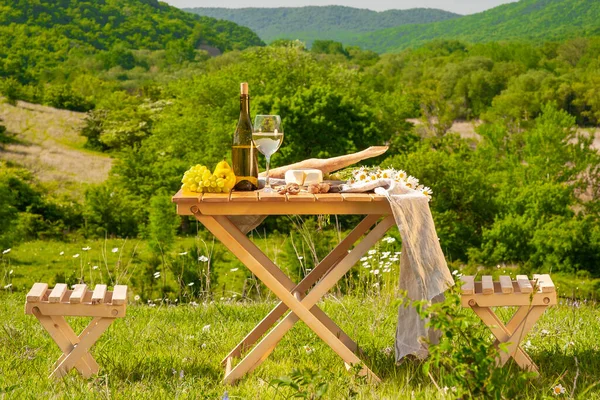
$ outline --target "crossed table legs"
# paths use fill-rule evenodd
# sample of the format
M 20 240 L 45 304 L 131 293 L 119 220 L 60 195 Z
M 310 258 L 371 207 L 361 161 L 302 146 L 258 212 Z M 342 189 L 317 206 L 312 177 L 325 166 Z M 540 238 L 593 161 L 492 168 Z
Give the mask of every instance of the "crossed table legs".
M 288 277 L 253 243 L 225 216 L 213 216 L 203 215 L 196 210 L 195 217 L 258 277 L 281 301 L 261 323 L 225 358 L 226 369 L 225 382 L 232 383 L 255 368 L 265 360 L 288 330 L 300 319 L 304 322 L 344 360 L 347 366 L 362 363 L 356 354 L 358 347 L 316 304 L 378 240 L 382 238 L 390 227 L 396 224 L 392 216 L 387 216 L 364 237 L 362 241 L 348 253 L 348 249 L 381 217 L 377 215 L 367 216 L 336 248 L 297 285 Z M 293 311 L 276 325 L 238 365 L 232 368 L 232 358 L 240 355 L 243 350 L 255 343 L 258 338 L 286 312 L 288 308 Z M 380 379 L 364 365 L 362 373 L 377 381 Z M 316 281 L 319 281 L 310 292 L 305 293 Z

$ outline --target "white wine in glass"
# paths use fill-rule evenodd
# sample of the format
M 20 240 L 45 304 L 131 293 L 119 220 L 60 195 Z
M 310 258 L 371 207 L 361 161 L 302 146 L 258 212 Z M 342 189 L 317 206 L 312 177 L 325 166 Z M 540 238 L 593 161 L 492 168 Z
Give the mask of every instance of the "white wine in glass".
M 277 115 L 256 115 L 252 137 L 254 144 L 260 153 L 266 156 L 266 173 L 265 192 L 272 192 L 269 182 L 269 172 L 271 156 L 278 150 L 282 143 L 283 139 L 283 131 L 281 125 L 281 118 Z

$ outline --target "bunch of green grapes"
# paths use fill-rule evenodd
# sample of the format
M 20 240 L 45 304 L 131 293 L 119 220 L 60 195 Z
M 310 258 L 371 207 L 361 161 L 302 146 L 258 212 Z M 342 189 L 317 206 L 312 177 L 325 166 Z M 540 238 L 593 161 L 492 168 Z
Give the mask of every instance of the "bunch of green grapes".
M 230 188 L 226 188 L 226 179 L 213 175 L 207 167 L 202 165 L 196 165 L 185 172 L 182 181 L 182 189 L 186 191 L 196 192 L 213 193 L 230 192 Z

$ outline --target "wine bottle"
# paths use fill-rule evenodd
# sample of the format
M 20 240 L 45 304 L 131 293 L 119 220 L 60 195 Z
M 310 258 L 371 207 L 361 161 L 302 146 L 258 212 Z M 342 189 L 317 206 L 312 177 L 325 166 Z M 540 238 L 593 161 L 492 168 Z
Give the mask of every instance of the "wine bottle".
M 233 170 L 236 176 L 236 184 L 233 190 L 242 191 L 258 190 L 258 179 L 257 150 L 252 141 L 252 123 L 250 117 L 249 92 L 247 83 L 241 83 L 240 108 L 240 117 L 233 137 L 232 154 L 232 164 Z

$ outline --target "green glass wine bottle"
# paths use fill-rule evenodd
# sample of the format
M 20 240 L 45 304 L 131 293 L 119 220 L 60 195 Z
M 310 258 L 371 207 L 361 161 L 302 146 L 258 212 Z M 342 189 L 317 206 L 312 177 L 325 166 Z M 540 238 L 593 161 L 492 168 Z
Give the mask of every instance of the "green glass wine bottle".
M 258 177 L 257 150 L 252 141 L 252 124 L 250 116 L 250 107 L 248 85 L 247 83 L 241 83 L 240 106 L 240 117 L 233 137 L 232 152 L 232 167 L 236 177 L 236 184 L 233 190 L 242 191 L 250 191 L 258 189 Z

